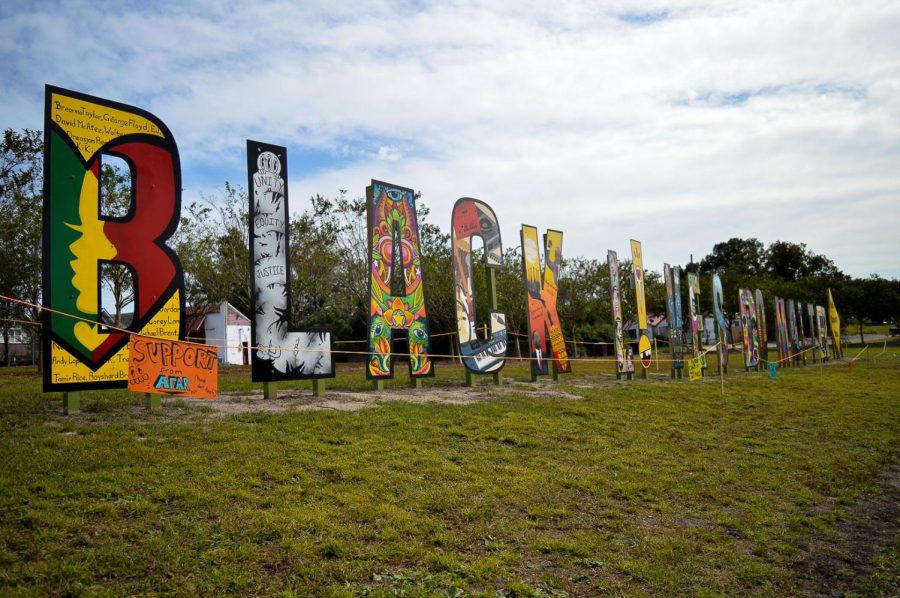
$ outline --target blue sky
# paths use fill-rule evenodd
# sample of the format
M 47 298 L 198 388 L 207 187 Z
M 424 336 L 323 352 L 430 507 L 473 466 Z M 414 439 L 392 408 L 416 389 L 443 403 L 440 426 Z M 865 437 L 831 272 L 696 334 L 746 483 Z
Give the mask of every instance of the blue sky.
M 900 277 L 900 4 L 893 2 L 748 2 L 740 1 L 566 2 L 83 2 L 6 2 L 0 10 L 0 127 L 41 128 L 45 82 L 138 106 L 153 112 L 171 128 L 181 152 L 185 201 L 216 196 L 225 181 L 245 184 L 245 140 L 249 138 L 288 146 L 293 210 L 303 209 L 310 194 L 335 195 L 340 188 L 360 197 L 371 178 L 419 189 L 435 221 L 447 231 L 453 202 L 464 195 L 481 199 L 495 207 L 507 247 L 517 244 L 521 223 L 565 231 L 564 253 L 604 259 L 607 248 L 626 256 L 629 237 L 643 240 L 646 267 L 657 269 L 706 255 L 715 243 L 735 236 L 806 243 L 811 250 L 829 256 L 848 274 Z

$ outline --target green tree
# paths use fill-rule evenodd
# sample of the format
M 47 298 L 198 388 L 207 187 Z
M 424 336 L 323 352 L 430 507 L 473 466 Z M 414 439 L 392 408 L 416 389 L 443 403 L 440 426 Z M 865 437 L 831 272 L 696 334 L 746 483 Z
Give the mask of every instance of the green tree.
M 200 202 L 193 202 L 183 210 L 180 224 L 172 243 L 181 261 L 184 273 L 186 289 L 186 301 L 194 310 L 191 319 L 204 316 L 206 311 L 216 308 L 222 300 L 226 300 L 244 313 L 249 313 L 250 303 L 248 196 L 246 190 L 226 182 L 220 198 L 202 197 Z
M 761 275 L 765 271 L 766 255 L 764 244 L 754 238 L 746 239 L 732 238 L 727 241 L 715 244 L 711 252 L 700 261 L 699 268 L 700 273 L 709 273 L 728 270 L 751 276 Z
M 2 150 L 0 157 L 0 217 L 4 225 L 0 231 L 0 294 L 28 302 L 30 306 L 6 300 L 0 300 L 0 330 L 3 336 L 4 353 L 3 364 L 9 366 L 9 330 L 17 324 L 11 320 L 21 320 L 36 323 L 23 329 L 33 338 L 40 334 L 37 325 L 40 315 L 38 305 L 40 301 L 42 263 L 41 248 L 42 231 L 41 226 L 43 146 L 41 131 L 25 129 L 20 132 L 8 128 L 3 133 Z
M 572 346 L 571 353 L 573 357 L 579 355 L 578 342 L 597 342 L 610 340 L 614 332 L 611 320 L 611 313 L 608 265 L 603 261 L 578 257 L 564 259 L 561 270 L 557 307 L 561 324 Z M 580 352 L 586 354 L 586 349 Z
M 816 254 L 808 250 L 805 243 L 796 243 L 781 241 L 771 243 L 766 251 L 765 268 L 770 275 L 785 281 L 794 281 L 809 277 L 832 277 L 841 276 L 840 272 L 831 260 L 822 255 Z

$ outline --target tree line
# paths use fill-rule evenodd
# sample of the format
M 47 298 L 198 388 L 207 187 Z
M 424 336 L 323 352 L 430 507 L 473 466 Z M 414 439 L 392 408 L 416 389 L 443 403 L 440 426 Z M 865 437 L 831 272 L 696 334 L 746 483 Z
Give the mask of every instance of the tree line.
M 289 226 L 289 254 L 292 321 L 297 325 L 329 327 L 338 340 L 365 339 L 368 325 L 368 262 L 365 200 L 341 190 L 334 196 L 315 195 L 293 214 Z M 866 322 L 897 322 L 900 315 L 900 281 L 878 277 L 856 278 L 845 275 L 828 257 L 813 252 L 802 243 L 777 241 L 766 246 L 756 239 L 733 238 L 717 244 L 698 262 L 680 266 L 702 275 L 700 305 L 704 312 L 712 312 L 710 274 L 719 272 L 725 291 L 725 312 L 738 313 L 738 288 L 762 289 L 770 313 L 775 295 L 824 306 L 826 289 L 831 288 L 844 324 L 852 322 L 861 333 Z M 199 317 L 225 299 L 250 316 L 249 226 L 247 189 L 226 182 L 219 195 L 182 205 L 181 223 L 171 242 L 183 266 L 190 317 Z M 5 225 L 0 231 L 0 294 L 40 305 L 43 138 L 40 130 L 4 131 L 0 172 L 0 213 Z M 572 355 L 607 354 L 605 345 L 580 344 L 611 342 L 614 336 L 607 257 L 564 256 L 557 308 Z M 427 306 L 432 333 L 456 331 L 456 319 L 450 234 L 431 220 L 427 205 L 417 202 Z M 503 266 L 496 276 L 500 310 L 506 311 L 512 356 L 528 354 L 523 336 L 527 330 L 524 276 L 518 239 L 506 239 Z M 112 298 L 107 310 L 110 323 L 121 324 L 133 299 L 133 282 L 128 268 L 104 263 L 101 274 L 105 296 Z M 130 172 L 118 165 L 103 164 L 100 181 L 102 213 L 111 216 L 126 214 L 131 192 Z M 3 334 L 4 362 L 8 364 L 10 330 L 24 322 L 39 322 L 39 310 L 0 299 L 0 330 Z M 662 273 L 647 268 L 644 280 L 648 313 L 665 314 L 666 294 Z M 488 305 L 484 269 L 475 267 L 476 305 Z M 434 338 L 431 350 L 438 355 L 455 352 L 455 337 L 448 335 Z M 624 320 L 635 319 L 634 294 L 627 289 L 621 294 Z M 624 281 L 629 279 L 630 261 L 623 258 L 620 263 Z M 481 307 L 479 328 L 487 323 L 488 310 Z M 39 327 L 24 325 L 26 334 L 39 335 Z M 480 264 L 477 250 L 472 263 Z M 771 327 L 775 317 L 765 318 Z

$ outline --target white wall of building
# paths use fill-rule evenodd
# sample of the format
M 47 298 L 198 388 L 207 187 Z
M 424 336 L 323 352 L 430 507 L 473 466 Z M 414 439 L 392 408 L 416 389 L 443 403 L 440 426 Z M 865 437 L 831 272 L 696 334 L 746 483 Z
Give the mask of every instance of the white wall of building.
M 240 365 L 244 363 L 242 347 L 244 342 L 249 343 L 250 337 L 250 326 L 236 325 L 225 326 L 228 306 L 227 302 L 222 302 L 219 306 L 219 311 L 207 314 L 204 324 L 207 345 L 217 347 L 218 359 L 221 364 Z

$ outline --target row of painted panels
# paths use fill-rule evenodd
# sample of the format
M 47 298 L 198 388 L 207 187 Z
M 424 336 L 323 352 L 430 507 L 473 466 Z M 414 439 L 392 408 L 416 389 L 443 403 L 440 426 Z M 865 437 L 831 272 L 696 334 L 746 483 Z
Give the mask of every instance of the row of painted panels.
M 153 115 L 135 107 L 48 86 L 45 103 L 44 278 L 44 391 L 124 386 L 129 375 L 128 340 L 131 332 L 158 338 L 183 339 L 184 277 L 177 254 L 166 244 L 180 223 L 181 177 L 177 145 L 166 125 Z M 288 253 L 288 179 L 286 147 L 247 141 L 252 307 L 252 378 L 257 381 L 334 377 L 334 354 L 331 330 L 292 327 Z M 394 331 L 405 330 L 408 339 L 410 371 L 412 377 L 433 376 L 434 368 L 415 201 L 412 189 L 373 180 L 367 192 L 370 305 L 366 377 L 377 380 L 393 376 L 391 349 Z M 455 301 L 460 352 L 468 371 L 489 375 L 503 367 L 508 344 L 507 315 L 497 310 L 496 271 L 504 264 L 498 216 L 486 202 L 465 197 L 454 205 L 451 226 Z M 532 375 L 546 375 L 551 367 L 564 374 L 572 368 L 556 306 L 562 253 L 563 232 L 548 229 L 540 243 L 537 227 L 523 225 L 521 237 Z M 130 331 L 107 329 L 98 324 L 100 263 L 125 263 L 135 279 L 135 316 Z M 699 278 L 690 272 L 687 277 L 691 334 L 683 339 L 679 267 L 664 266 L 674 367 L 682 367 L 685 346 L 700 357 Z M 99 205 L 100 168 L 103 155 L 117 156 L 130 164 L 133 200 L 128 214 L 120 218 L 103 217 Z M 761 293 L 740 290 L 746 364 L 755 365 L 765 344 Z M 484 339 L 477 336 L 473 281 L 472 239 L 477 236 L 483 241 L 489 300 L 489 333 Z M 651 356 L 644 291 L 644 275 L 640 241 L 630 243 L 640 338 L 638 347 L 642 364 L 648 368 Z M 608 252 L 618 372 L 634 368 L 623 339 L 619 268 L 615 252 Z M 798 351 L 800 304 L 775 300 L 779 355 Z M 721 283 L 716 275 L 712 281 L 717 326 L 724 331 Z M 823 345 L 824 323 L 816 307 L 816 336 Z

